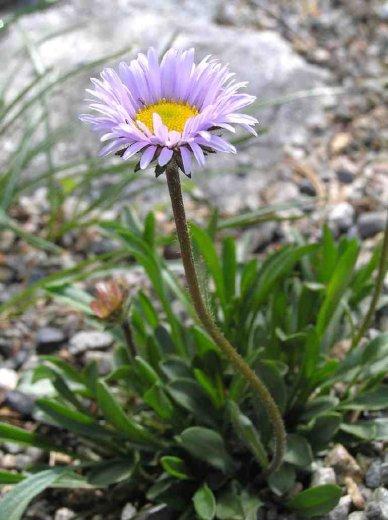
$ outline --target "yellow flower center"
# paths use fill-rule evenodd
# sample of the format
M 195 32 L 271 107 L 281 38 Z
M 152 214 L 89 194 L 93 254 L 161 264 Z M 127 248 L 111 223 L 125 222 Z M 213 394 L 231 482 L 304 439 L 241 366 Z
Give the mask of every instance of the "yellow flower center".
M 138 111 L 136 115 L 136 120 L 141 122 L 146 125 L 151 132 L 153 132 L 153 114 L 156 113 L 161 117 L 163 124 L 167 127 L 169 131 L 176 131 L 182 133 L 184 129 L 187 120 L 199 113 L 197 109 L 185 102 L 174 101 L 170 101 L 163 99 L 156 103 L 146 106 Z

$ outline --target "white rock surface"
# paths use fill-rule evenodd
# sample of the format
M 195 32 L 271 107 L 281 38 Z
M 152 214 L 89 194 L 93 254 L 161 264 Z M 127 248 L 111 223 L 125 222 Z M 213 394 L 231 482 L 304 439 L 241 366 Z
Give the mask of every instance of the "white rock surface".
M 253 31 L 249 29 L 221 26 L 215 22 L 222 0 L 186 1 L 171 0 L 148 2 L 144 0 L 122 0 L 115 3 L 115 8 L 108 2 L 101 0 L 74 0 L 66 3 L 59 3 L 50 9 L 20 18 L 20 26 L 27 31 L 30 40 L 37 42 L 49 35 L 67 27 L 77 26 L 77 29 L 46 41 L 38 47 L 42 61 L 47 68 L 54 66 L 64 71 L 128 46 L 133 48 L 122 58 L 127 60 L 135 56 L 136 52 L 152 45 L 160 49 L 166 46 L 175 33 L 174 45 L 180 47 L 196 46 L 198 58 L 211 53 L 228 63 L 239 79 L 249 81 L 248 91 L 258 97 L 259 103 L 277 99 L 292 93 L 325 86 L 329 78 L 327 73 L 308 63 L 278 34 L 272 31 Z M 207 171 L 198 173 L 195 178 L 206 190 L 207 195 L 224 208 L 238 205 L 244 208 L 246 199 L 252 207 L 264 186 L 277 178 L 268 178 L 267 170 L 282 159 L 286 147 L 303 145 L 309 141 L 311 126 L 324 126 L 323 111 L 327 97 L 309 97 L 281 105 L 276 103 L 254 108 L 262 130 L 267 131 L 246 148 L 236 156 L 218 155 L 208 162 L 214 175 Z M 89 86 L 89 76 L 97 74 L 101 67 L 93 72 L 82 74 L 60 85 L 52 102 L 55 108 L 52 112 L 54 126 L 71 119 L 74 129 L 57 152 L 57 161 L 71 161 L 83 154 L 95 155 L 98 147 L 97 138 L 77 120 L 77 114 L 84 110 L 84 89 Z M 2 55 L 9 55 L 21 45 L 21 38 L 16 28 L 11 28 L 2 45 Z M 25 73 L 16 76 L 14 84 L 24 85 L 29 76 Z M 0 72 L 0 81 L 9 73 L 6 64 Z M 249 172 L 246 177 L 239 179 L 236 170 Z M 222 173 L 222 190 L 220 190 L 220 173 Z M 156 195 L 160 200 L 160 189 Z M 116 64 L 111 60 L 108 65 Z
M 0 388 L 7 390 L 13 390 L 17 387 L 18 377 L 17 372 L 13 370 L 8 368 L 2 367 L 4 368 L 0 368 Z

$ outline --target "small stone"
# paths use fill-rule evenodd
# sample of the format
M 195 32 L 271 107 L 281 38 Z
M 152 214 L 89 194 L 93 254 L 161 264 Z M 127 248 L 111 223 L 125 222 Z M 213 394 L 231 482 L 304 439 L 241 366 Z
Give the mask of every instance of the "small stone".
M 16 388 L 18 380 L 18 376 L 15 370 L 8 368 L 0 368 L 0 388 L 7 390 L 13 390 Z
M 107 348 L 112 345 L 113 341 L 112 337 L 109 333 L 96 331 L 83 331 L 77 333 L 71 338 L 69 346 L 69 350 L 73 355 L 77 355 L 85 352 L 89 350 L 102 350 Z
M 70 520 L 74 518 L 75 517 L 75 513 L 71 510 L 65 507 L 58 509 L 55 514 L 54 520 Z
M 355 212 L 353 206 L 347 202 L 342 202 L 334 206 L 329 213 L 328 217 L 329 221 L 336 231 L 344 232 L 348 230 L 352 225 L 354 220 Z
M 355 511 L 357 512 L 353 512 L 348 516 L 348 520 L 365 520 L 365 516 L 363 512 L 359 511 Z
M 306 195 L 311 196 L 315 196 L 316 194 L 316 190 L 312 183 L 307 179 L 302 179 L 299 183 L 299 188 L 300 192 Z
M 163 505 L 158 505 L 145 510 L 140 513 L 136 518 L 136 520 L 174 520 L 176 517 L 176 512 L 171 510 L 171 509 L 162 504 Z
M 315 470 L 313 474 L 311 483 L 311 487 L 328 484 L 336 484 L 336 478 L 335 473 L 333 468 L 329 467 L 320 467 Z
M 61 329 L 53 327 L 43 327 L 38 330 L 36 338 L 37 342 L 37 352 L 40 354 L 48 354 L 54 351 L 66 341 L 66 337 L 64 333 Z
M 352 140 L 352 138 L 350 134 L 345 132 L 340 132 L 335 135 L 330 144 L 330 148 L 332 153 L 334 154 L 338 154 L 344 151 L 350 144 Z
M 373 495 L 366 507 L 365 512 L 366 519 L 371 520 L 388 520 L 388 490 L 382 487 L 380 487 L 374 491 Z
M 19 453 L 23 452 L 25 448 L 17 444 L 10 442 L 3 442 L 2 445 L 3 449 L 9 453 L 14 454 L 14 455 Z
M 381 466 L 380 473 L 381 480 L 381 484 L 385 486 L 388 486 L 388 462 L 384 462 Z
M 380 20 L 385 22 L 388 21 L 388 2 L 386 2 L 383 4 L 378 6 L 376 10 L 376 13 Z
M 388 505 L 388 489 L 387 489 L 383 487 L 380 487 L 374 491 L 372 498 L 373 501 L 384 503 L 386 505 Z
M 15 469 L 16 467 L 16 455 L 10 454 L 4 454 L 2 457 L 1 461 L 1 465 L 3 469 Z
M 121 514 L 121 520 L 130 520 L 134 518 L 137 513 L 137 509 L 130 503 L 127 503 L 124 507 Z
M 381 482 L 381 468 L 382 464 L 380 460 L 377 460 L 372 462 L 367 471 L 365 478 L 366 485 L 370 488 L 374 489 L 379 487 Z
M 351 504 L 351 497 L 348 495 L 341 497 L 339 502 L 337 506 L 328 514 L 324 516 L 324 520 L 347 520 Z
M 354 180 L 354 175 L 350 170 L 342 169 L 338 169 L 340 170 L 336 171 L 337 177 L 340 182 L 344 184 L 351 184 Z
M 380 503 L 372 502 L 371 502 L 366 506 L 365 513 L 365 519 L 368 520 L 388 520 L 388 511 L 383 512 L 385 511 L 384 510 Z
M 26 453 L 30 459 L 31 463 L 35 463 L 39 462 L 45 457 L 45 453 L 42 449 L 35 447 L 32 446 L 27 448 Z
M 30 416 L 33 410 L 34 406 L 34 400 L 29 396 L 19 391 L 9 391 L 6 395 L 4 402 L 5 405 L 14 410 L 18 412 L 24 416 Z
M 85 353 L 85 363 L 87 364 L 92 362 L 96 362 L 98 367 L 98 371 L 99 375 L 104 376 L 108 374 L 112 370 L 113 364 L 112 356 L 110 353 L 95 351 L 89 351 Z
M 386 216 L 384 212 L 369 212 L 361 215 L 358 219 L 357 225 L 360 236 L 362 239 L 373 237 L 378 233 L 384 230 L 385 224 Z

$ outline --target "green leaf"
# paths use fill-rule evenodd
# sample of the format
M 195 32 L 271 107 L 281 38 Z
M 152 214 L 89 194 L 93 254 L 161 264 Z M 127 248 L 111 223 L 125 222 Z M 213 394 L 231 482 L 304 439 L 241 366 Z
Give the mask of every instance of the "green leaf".
M 223 242 L 222 257 L 223 279 L 225 290 L 225 296 L 227 302 L 232 302 L 236 292 L 236 279 L 237 269 L 236 246 L 236 241 L 231 237 L 227 237 Z
M 1 470 L 0 471 L 0 485 L 5 485 L 16 484 L 21 481 L 25 479 L 25 476 L 19 473 L 15 473 L 7 471 Z
M 217 497 L 216 518 L 220 520 L 246 520 L 245 514 L 242 505 L 240 497 L 235 493 L 232 487 Z
M 110 460 L 99 463 L 93 466 L 89 472 L 88 471 L 87 479 L 90 484 L 103 487 L 130 479 L 135 471 L 135 464 L 133 459 L 118 459 L 116 460 Z
M 305 421 L 307 422 L 319 416 L 324 414 L 329 411 L 333 410 L 337 406 L 339 402 L 338 398 L 330 396 L 321 396 L 306 403 L 304 410 L 300 418 L 301 421 Z
M 193 502 L 195 510 L 198 516 L 202 520 L 212 520 L 215 516 L 216 507 L 216 503 L 215 498 L 210 488 L 205 484 L 200 488 L 198 489 L 193 497 Z
M 0 441 L 9 441 L 14 443 L 28 446 L 32 446 L 44 449 L 48 451 L 56 451 L 61 452 L 66 451 L 47 440 L 37 434 L 9 424 L 0 421 Z
M 171 383 L 166 387 L 169 393 L 176 403 L 188 411 L 194 414 L 197 419 L 207 424 L 214 424 L 214 410 L 209 399 L 197 382 L 195 380 L 187 379 L 177 379 Z
M 225 305 L 225 291 L 223 279 L 223 274 L 218 256 L 213 241 L 206 231 L 192 223 L 190 229 L 192 235 L 197 245 L 199 250 L 205 261 L 206 265 L 214 280 L 216 288 L 216 292 L 223 306 Z
M 222 438 L 218 433 L 212 430 L 202 427 L 195 426 L 186 429 L 177 437 L 177 441 L 181 447 L 188 451 L 191 455 L 198 459 L 203 461 L 225 473 L 229 473 L 233 471 L 234 465 L 232 458 L 229 456 Z
M 158 375 L 151 365 L 147 362 L 140 356 L 135 356 L 134 364 L 138 373 L 143 380 L 146 385 L 152 386 L 157 383 L 160 383 L 160 379 Z
M 268 484 L 271 490 L 277 495 L 281 496 L 287 493 L 294 486 L 296 479 L 296 472 L 294 467 L 290 464 L 284 463 L 277 471 L 271 474 L 268 478 Z
M 284 461 L 297 466 L 304 467 L 306 470 L 313 461 L 313 455 L 310 444 L 307 441 L 303 436 L 295 434 L 287 434 L 287 448 L 285 456 Z
M 388 406 L 388 385 L 383 385 L 378 388 L 374 390 L 359 395 L 349 402 L 342 403 L 340 406 L 341 409 L 358 410 L 385 410 Z
M 388 442 L 388 418 L 378 418 L 378 419 L 366 421 L 360 421 L 356 423 L 350 424 L 342 423 L 340 427 L 341 430 L 360 439 L 364 440 L 373 441 L 373 440 L 378 441 Z
M 161 463 L 163 468 L 165 472 L 177 479 L 185 480 L 189 479 L 189 472 L 184 461 L 180 458 L 175 456 L 163 456 L 161 459 Z
M 172 418 L 174 412 L 174 408 L 170 400 L 167 396 L 161 385 L 156 383 L 143 394 L 143 399 L 162 419 L 167 420 Z
M 201 387 L 209 397 L 213 403 L 214 407 L 218 409 L 222 407 L 224 403 L 224 390 L 218 373 L 211 377 L 204 372 L 203 370 L 199 369 L 194 369 L 194 374 L 197 380 Z
M 96 421 L 91 417 L 69 408 L 56 401 L 44 398 L 41 398 L 36 401 L 37 406 L 57 425 L 83 436 L 99 441 L 103 440 L 108 441 L 111 435 L 109 431 L 104 429 L 96 423 Z
M 236 403 L 232 401 L 229 401 L 228 406 L 231 416 L 233 426 L 240 440 L 244 443 L 254 456 L 264 470 L 268 465 L 268 459 L 266 451 L 261 441 L 260 436 L 255 427 L 247 416 L 243 414 Z
M 328 443 L 332 440 L 334 436 L 337 432 L 341 424 L 342 420 L 342 415 L 333 412 L 323 415 L 319 416 L 315 421 L 310 431 L 306 434 L 314 450 L 321 450 L 327 447 Z
M 158 439 L 143 427 L 131 420 L 126 414 L 117 400 L 110 392 L 107 386 L 104 382 L 100 381 L 97 384 L 97 400 L 100 407 L 106 418 L 118 431 L 123 433 L 133 442 L 143 444 L 159 445 Z
M 285 385 L 284 378 L 280 372 L 279 367 L 277 363 L 271 360 L 261 360 L 256 364 L 255 369 L 256 371 L 267 387 L 272 396 L 276 403 L 279 407 L 281 411 L 284 411 L 286 403 L 287 393 Z
M 30 476 L 19 483 L 10 491 L 4 496 L 0 502 L 0 520 L 20 520 L 30 501 L 47 488 L 56 482 L 66 470 L 62 468 L 53 468 L 55 469 L 46 470 Z
M 351 279 L 358 256 L 359 246 L 356 241 L 351 241 L 345 251 L 340 257 L 328 284 L 325 298 L 318 313 L 316 329 L 319 336 L 323 335 L 337 307 L 339 302 L 345 291 Z
M 275 284 L 290 271 L 301 258 L 314 252 L 319 247 L 315 244 L 306 245 L 292 248 L 287 247 L 271 256 L 269 256 L 258 273 L 258 275 L 250 290 L 253 296 L 253 301 L 250 305 L 250 310 L 258 309 L 274 289 Z
M 340 487 L 335 485 L 328 484 L 308 489 L 300 493 L 287 502 L 287 507 L 297 512 L 301 517 L 310 518 L 328 513 L 337 505 L 342 494 L 342 491 Z

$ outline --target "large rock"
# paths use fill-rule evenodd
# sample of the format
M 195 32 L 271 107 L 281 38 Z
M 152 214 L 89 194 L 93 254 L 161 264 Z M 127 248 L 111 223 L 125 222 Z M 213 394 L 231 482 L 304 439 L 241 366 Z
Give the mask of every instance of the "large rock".
M 249 92 L 257 95 L 259 103 L 280 98 L 294 92 L 324 86 L 328 78 L 326 73 L 302 59 L 280 35 L 271 31 L 253 31 L 247 29 L 219 26 L 214 22 L 220 2 L 213 0 L 180 2 L 171 0 L 151 2 L 144 0 L 125 0 L 115 3 L 114 10 L 109 2 L 91 0 L 73 1 L 36 14 L 22 17 L 20 23 L 34 42 L 63 28 L 81 24 L 77 29 L 40 44 L 41 58 L 46 67 L 55 66 L 64 71 L 132 44 L 132 49 L 123 59 L 130 59 L 138 51 L 152 45 L 158 48 L 167 45 L 172 35 L 176 33 L 175 45 L 181 47 L 196 46 L 198 57 L 211 53 L 228 63 L 239 79 L 250 81 Z M 204 172 L 196 177 L 216 203 L 225 208 L 238 205 L 245 206 L 245 200 L 256 197 L 259 203 L 259 194 L 263 187 L 274 179 L 268 177 L 268 169 L 278 163 L 283 156 L 285 147 L 292 145 L 303 146 L 309 139 L 311 126 L 323 126 L 324 97 L 308 97 L 282 105 L 274 103 L 254 109 L 265 133 L 236 156 L 217 155 L 209 162 L 214 175 Z M 98 141 L 77 119 L 77 114 L 83 110 L 84 89 L 89 86 L 87 73 L 60 85 L 53 100 L 52 119 L 58 124 L 72 118 L 74 130 L 66 143 L 58 152 L 58 160 L 74 161 L 74 156 L 86 153 L 96 155 Z M 3 46 L 3 54 L 8 55 L 21 42 L 12 28 Z M 248 171 L 247 178 L 240 178 L 236 172 Z M 26 74 L 14 81 L 26 81 Z M 219 188 L 222 173 L 222 190 Z M 100 67 L 91 74 L 98 74 Z M 5 72 L 0 72 L 1 79 Z

